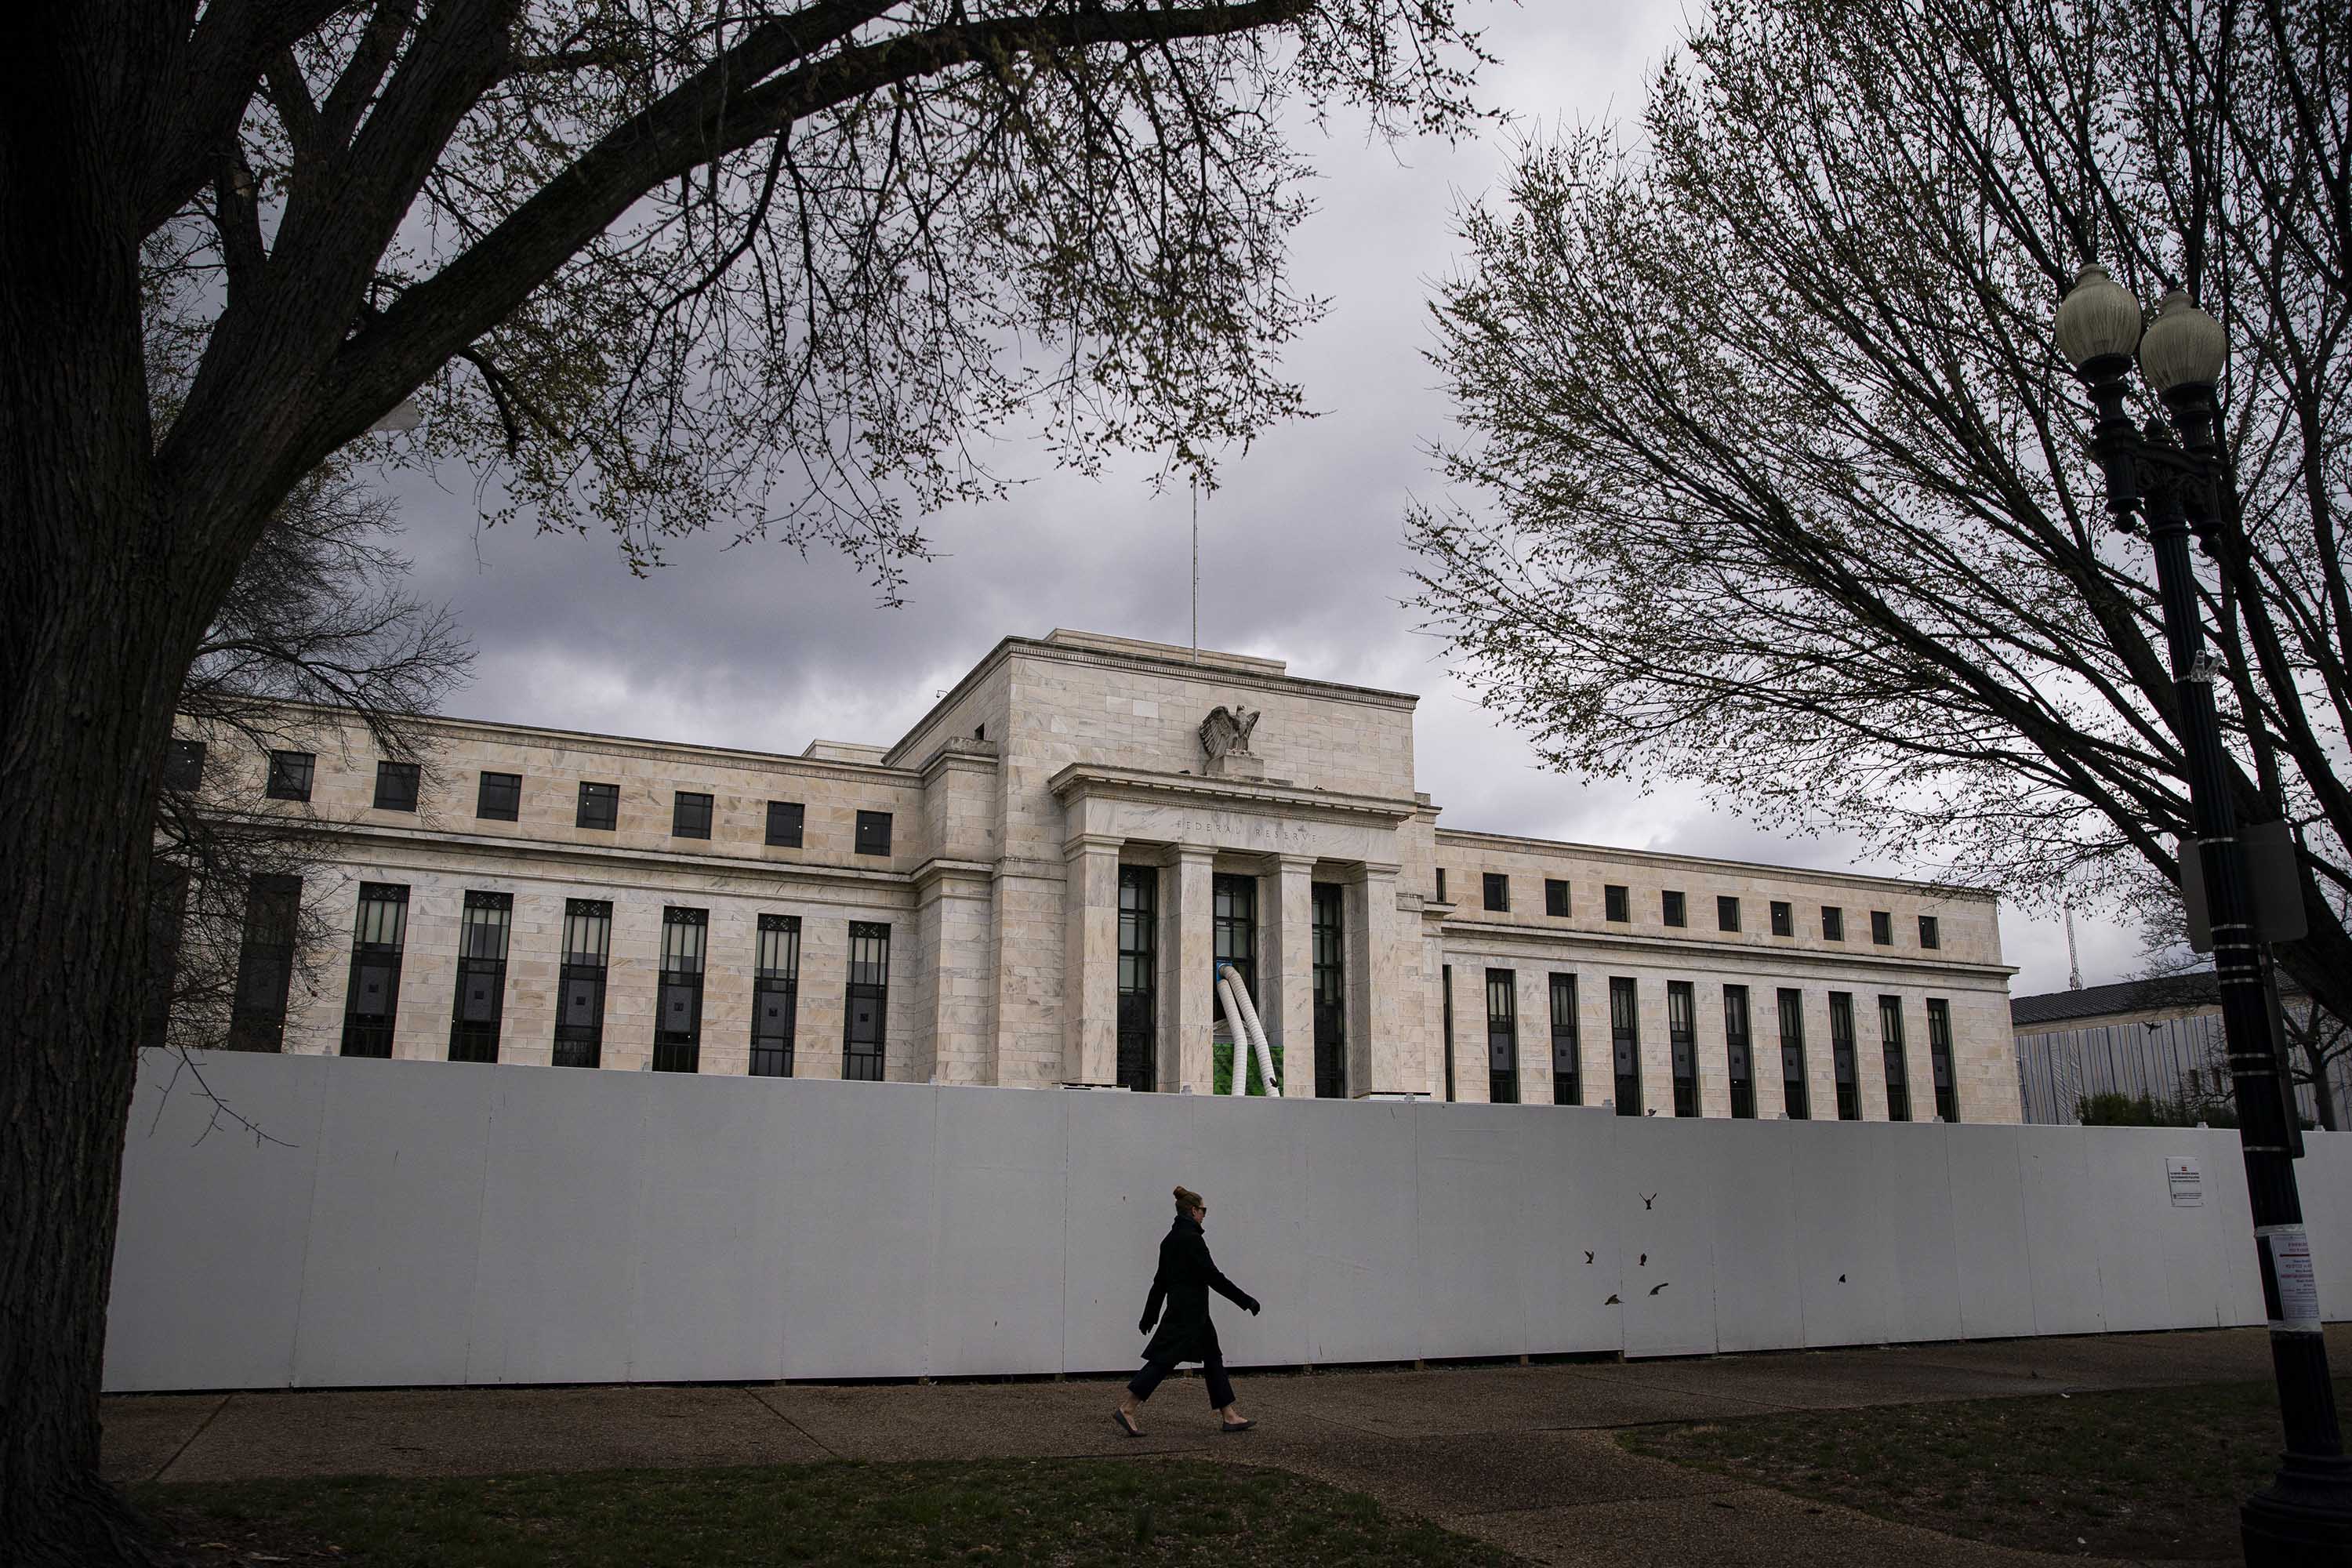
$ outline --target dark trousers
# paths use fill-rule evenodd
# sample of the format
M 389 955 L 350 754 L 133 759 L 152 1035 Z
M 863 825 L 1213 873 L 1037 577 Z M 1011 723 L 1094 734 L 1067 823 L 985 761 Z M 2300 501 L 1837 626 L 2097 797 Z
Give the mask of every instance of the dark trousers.
M 1235 1397 L 1222 1358 L 1221 1348 L 1212 1348 L 1202 1363 L 1211 1407 L 1221 1410 L 1234 1403 Z M 1177 1363 L 1174 1360 L 1155 1360 L 1147 1363 L 1128 1385 L 1129 1391 L 1139 1403 L 1147 1400 Z

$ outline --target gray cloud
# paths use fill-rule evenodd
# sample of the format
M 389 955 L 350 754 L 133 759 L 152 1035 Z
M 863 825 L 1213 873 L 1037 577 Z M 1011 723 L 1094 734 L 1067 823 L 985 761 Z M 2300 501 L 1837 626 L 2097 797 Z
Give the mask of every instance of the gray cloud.
M 1180 642 L 1187 639 L 1190 499 L 1181 488 L 1153 493 L 1148 458 L 1118 461 L 1099 483 L 1048 471 L 1004 500 L 926 520 L 940 559 L 914 572 L 904 609 L 878 610 L 872 589 L 839 558 L 706 538 L 678 542 L 665 570 L 631 579 L 610 542 L 479 529 L 466 476 L 400 485 L 418 591 L 450 601 L 478 649 L 476 682 L 450 705 L 468 716 L 790 752 L 814 738 L 891 741 L 1001 636 L 1066 626 Z M 1436 489 L 1423 447 L 1449 431 L 1450 410 L 1423 359 L 1428 285 L 1454 263 L 1452 212 L 1464 195 L 1486 191 L 1507 166 L 1507 137 L 1466 146 L 1364 144 L 1342 126 L 1317 148 L 1318 211 L 1298 236 L 1296 281 L 1335 302 L 1328 319 L 1297 342 L 1288 365 L 1322 416 L 1281 429 L 1225 468 L 1221 489 L 1201 504 L 1203 645 L 1286 658 L 1294 672 L 1420 692 L 1420 776 L 1452 826 L 1811 866 L 1854 866 L 1850 844 L 1762 835 L 1686 788 L 1583 783 L 1539 771 L 1524 739 L 1497 727 L 1411 628 L 1400 521 L 1411 497 Z M 1494 9 L 1489 40 L 1503 63 L 1487 79 L 1488 98 L 1530 121 L 1589 120 L 1639 111 L 1645 69 L 1674 44 L 1681 9 L 1579 4 Z M 2053 981 L 2039 925 L 2011 921 L 2021 990 L 2064 983 L 2063 939 Z

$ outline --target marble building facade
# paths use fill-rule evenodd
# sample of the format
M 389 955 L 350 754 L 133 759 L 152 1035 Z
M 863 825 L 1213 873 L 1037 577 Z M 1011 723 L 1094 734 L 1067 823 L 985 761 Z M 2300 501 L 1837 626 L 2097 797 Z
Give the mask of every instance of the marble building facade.
M 1554 842 L 1439 826 L 1440 805 L 1414 788 L 1413 696 L 1292 675 L 1275 660 L 1059 630 L 1001 642 L 895 744 L 819 742 L 784 756 L 450 719 L 425 721 L 435 750 L 412 776 L 326 712 L 299 717 L 317 751 L 268 757 L 194 730 L 206 807 L 292 815 L 317 847 L 299 890 L 332 931 L 310 985 L 247 952 L 238 1038 L 252 1048 L 729 1074 L 1210 1092 L 1221 1033 L 1212 991 L 1216 963 L 1234 963 L 1282 1058 L 1281 1093 L 1609 1104 L 1626 1113 L 2017 1121 L 2020 1097 L 1993 896 L 1982 890 Z

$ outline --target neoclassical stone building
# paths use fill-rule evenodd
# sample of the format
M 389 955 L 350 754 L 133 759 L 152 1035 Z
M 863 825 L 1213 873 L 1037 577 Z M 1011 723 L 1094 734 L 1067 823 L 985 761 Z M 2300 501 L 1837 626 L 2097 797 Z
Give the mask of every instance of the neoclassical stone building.
M 908 733 L 887 747 L 820 741 L 794 757 L 449 719 L 428 723 L 438 751 L 420 769 L 378 757 L 365 731 L 311 715 L 320 750 L 260 755 L 189 731 L 180 760 L 210 806 L 299 816 L 326 874 L 254 889 L 236 1033 L 249 1048 L 594 1068 L 1210 1093 L 1225 1047 L 1212 986 L 1221 962 L 1239 972 L 1281 1059 L 1281 1093 L 1609 1104 L 1623 1113 L 2017 1121 L 2020 1098 L 1993 897 L 1985 891 L 1453 830 L 1414 781 L 1413 696 L 1290 675 L 1280 661 L 1059 630 L 1001 642 Z M 274 941 L 297 898 L 331 923 L 339 950 L 306 987 Z

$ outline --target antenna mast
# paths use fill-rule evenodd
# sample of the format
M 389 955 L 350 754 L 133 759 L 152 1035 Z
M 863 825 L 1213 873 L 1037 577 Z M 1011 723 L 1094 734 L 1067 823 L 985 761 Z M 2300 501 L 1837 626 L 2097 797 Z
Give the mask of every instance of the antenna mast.
M 1197 664 L 1199 643 L 1198 622 L 1199 555 L 1198 502 L 1198 479 L 1196 474 L 1192 480 L 1192 554 L 1191 602 L 1192 613 L 1191 662 Z

